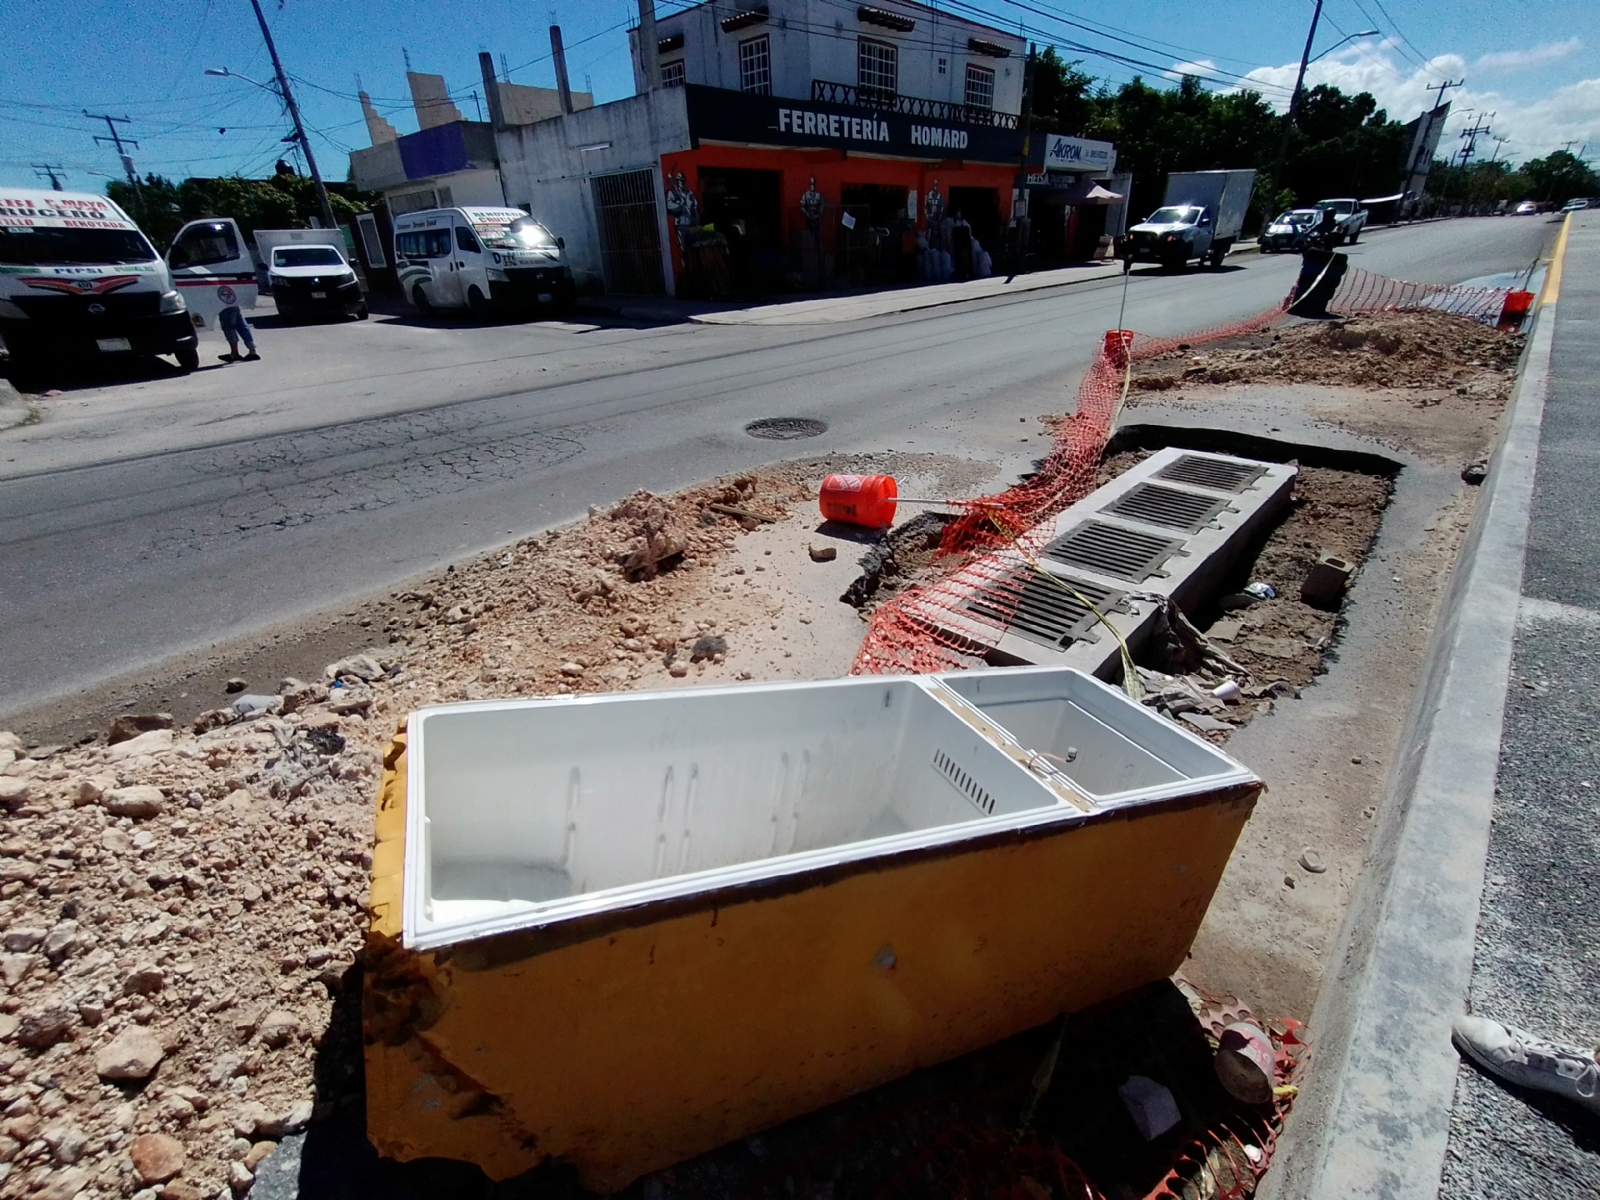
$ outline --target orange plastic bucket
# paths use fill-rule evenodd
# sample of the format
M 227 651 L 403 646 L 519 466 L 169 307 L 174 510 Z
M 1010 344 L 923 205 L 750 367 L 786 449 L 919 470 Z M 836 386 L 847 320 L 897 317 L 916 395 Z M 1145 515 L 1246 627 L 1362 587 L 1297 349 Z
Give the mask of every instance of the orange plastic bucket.
M 824 519 L 870 528 L 883 528 L 892 525 L 896 511 L 898 491 L 895 479 L 887 475 L 867 475 L 830 474 L 823 480 L 819 496 L 819 506 Z
M 1532 306 L 1534 295 L 1530 290 L 1512 290 L 1506 296 L 1497 326 L 1502 329 L 1514 329 L 1521 326 Z
M 1111 330 L 1104 333 L 1104 352 L 1111 361 L 1119 367 L 1126 364 L 1131 346 L 1134 339 L 1134 330 Z

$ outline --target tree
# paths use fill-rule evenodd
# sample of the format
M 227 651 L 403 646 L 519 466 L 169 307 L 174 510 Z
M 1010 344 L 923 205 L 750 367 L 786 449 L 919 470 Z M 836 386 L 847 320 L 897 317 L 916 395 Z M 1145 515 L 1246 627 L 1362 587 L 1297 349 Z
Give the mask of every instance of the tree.
M 1066 62 L 1060 57 L 1053 46 L 1049 46 L 1034 60 L 1032 80 L 1034 128 L 1041 131 L 1060 133 L 1074 136 L 1081 135 L 1094 110 L 1091 93 L 1094 83 L 1093 77 L 1079 69 L 1079 61 Z
M 133 187 L 121 181 L 112 181 L 107 188 L 110 197 L 136 217 L 144 231 L 158 247 L 168 246 L 180 227 L 189 221 L 211 216 L 232 217 L 248 239 L 260 228 L 305 228 L 321 212 L 313 181 L 291 173 L 280 173 L 264 180 L 230 176 L 214 178 L 193 177 L 176 184 L 159 175 L 147 174 L 135 195 Z M 363 192 L 349 184 L 329 183 L 327 187 L 335 218 L 345 221 L 369 209 L 379 199 L 375 193 Z
M 1546 158 L 1529 160 L 1522 165 L 1521 173 L 1532 184 L 1529 197 L 1557 206 L 1576 197 L 1592 197 L 1600 194 L 1600 177 L 1581 160 L 1566 150 L 1552 152 Z

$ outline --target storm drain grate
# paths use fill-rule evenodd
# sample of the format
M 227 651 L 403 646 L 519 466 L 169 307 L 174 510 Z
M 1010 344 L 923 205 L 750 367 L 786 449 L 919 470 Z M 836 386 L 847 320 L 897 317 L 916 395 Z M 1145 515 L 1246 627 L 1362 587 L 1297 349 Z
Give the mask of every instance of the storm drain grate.
M 965 606 L 971 612 L 1009 627 L 1010 632 L 1062 650 L 1076 641 L 1091 637 L 1098 622 L 1094 609 L 1105 615 L 1122 603 L 1127 593 L 1079 579 L 1062 579 L 1033 572 L 1011 572 L 967 599 Z
M 1188 533 L 1198 533 L 1220 512 L 1228 506 L 1228 501 L 1146 482 L 1126 492 L 1102 510 L 1129 519 L 1182 530 Z
M 988 814 L 993 814 L 995 803 L 993 796 L 979 784 L 949 756 L 941 749 L 936 748 L 933 757 L 933 764 L 948 780 L 955 787 L 973 803 Z
M 1042 552 L 1044 557 L 1066 564 L 1139 583 L 1159 572 L 1167 560 L 1182 549 L 1184 541 L 1091 520 L 1050 542 Z
M 1209 458 L 1196 455 L 1185 454 L 1158 472 L 1156 478 L 1225 492 L 1240 493 L 1268 470 L 1264 464 Z

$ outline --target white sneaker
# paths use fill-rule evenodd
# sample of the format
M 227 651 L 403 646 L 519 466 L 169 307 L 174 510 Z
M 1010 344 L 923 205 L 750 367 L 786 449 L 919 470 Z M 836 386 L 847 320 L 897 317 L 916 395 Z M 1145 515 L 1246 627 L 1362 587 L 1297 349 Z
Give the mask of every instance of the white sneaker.
M 1455 1022 L 1453 1032 L 1458 1046 L 1490 1073 L 1516 1085 L 1561 1095 L 1600 1116 L 1600 1065 L 1592 1052 L 1540 1039 L 1525 1031 L 1477 1016 L 1463 1016 Z

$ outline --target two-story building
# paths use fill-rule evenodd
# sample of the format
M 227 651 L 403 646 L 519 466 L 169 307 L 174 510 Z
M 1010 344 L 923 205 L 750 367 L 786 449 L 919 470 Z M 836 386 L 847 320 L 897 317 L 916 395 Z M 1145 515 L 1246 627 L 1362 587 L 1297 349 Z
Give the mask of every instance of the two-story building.
M 501 188 L 506 202 L 526 207 L 566 240 L 569 260 L 582 281 L 614 292 L 723 295 L 866 283 L 963 278 L 986 273 L 1008 239 L 1018 208 L 1016 184 L 1023 169 L 1021 117 L 1027 44 L 1016 35 L 908 0 L 855 4 L 838 0 L 710 0 L 656 20 L 652 45 L 641 45 L 638 28 L 630 31 L 637 96 L 532 122 L 500 121 L 494 128 Z M 1042 198 L 1068 202 L 1111 171 L 1115 153 L 1109 145 L 1034 135 L 1027 170 L 1031 189 Z M 1053 257 L 1066 256 L 1068 239 L 1046 230 Z M 1066 227 L 1059 205 L 1052 220 Z

